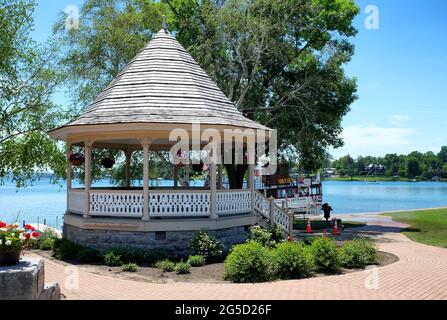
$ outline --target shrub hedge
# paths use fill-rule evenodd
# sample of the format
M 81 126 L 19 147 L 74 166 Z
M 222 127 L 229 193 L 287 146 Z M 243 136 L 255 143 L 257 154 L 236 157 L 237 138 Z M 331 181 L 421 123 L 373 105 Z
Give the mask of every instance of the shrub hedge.
M 264 282 L 273 279 L 274 275 L 273 258 L 271 252 L 271 250 L 263 246 L 258 242 L 254 241 L 250 241 L 246 243 L 234 246 L 227 257 L 225 263 L 225 271 L 224 278 L 236 282 Z
M 347 268 L 363 268 L 368 265 L 377 264 L 378 260 L 378 252 L 373 242 L 369 240 L 363 239 L 356 239 L 351 241 L 346 242 L 339 250 L 341 265 Z
M 295 242 L 281 242 L 273 251 L 273 255 L 275 266 L 275 277 L 282 279 L 296 279 L 309 277 L 312 273 L 314 268 L 312 256 L 307 248 L 303 244 Z
M 313 264 L 317 272 L 322 272 L 328 274 L 332 274 L 340 272 L 340 260 L 337 248 L 335 241 L 327 237 L 316 237 L 308 247 L 310 251 L 312 258 Z

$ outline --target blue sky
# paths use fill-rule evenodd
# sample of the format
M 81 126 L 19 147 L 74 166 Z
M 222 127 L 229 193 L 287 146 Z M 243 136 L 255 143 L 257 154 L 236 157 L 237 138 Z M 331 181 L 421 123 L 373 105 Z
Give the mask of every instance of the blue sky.
M 447 98 L 447 0 L 413 0 L 356 0 L 362 11 L 355 20 L 355 25 L 359 32 L 353 41 L 357 49 L 353 59 L 345 68 L 348 75 L 358 77 L 358 99 L 351 107 L 351 111 L 343 120 L 345 146 L 330 153 L 335 157 L 349 153 L 353 156 L 364 155 L 383 155 L 387 153 L 408 153 L 414 150 L 438 152 L 442 145 L 447 145 Z M 62 11 L 69 5 L 81 5 L 84 0 L 36 0 L 39 6 L 35 13 L 36 26 L 32 36 L 39 42 L 45 41 L 51 34 L 51 28 L 57 17 L 58 12 Z M 370 15 L 364 11 L 370 4 L 378 8 L 378 29 L 367 29 L 364 22 Z M 58 102 L 65 103 L 64 95 L 60 94 L 56 97 Z

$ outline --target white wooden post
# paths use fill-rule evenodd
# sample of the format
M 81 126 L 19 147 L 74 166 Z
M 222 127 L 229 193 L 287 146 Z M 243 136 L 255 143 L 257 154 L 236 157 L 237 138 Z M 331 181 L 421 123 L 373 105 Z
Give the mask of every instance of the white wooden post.
M 125 151 L 126 160 L 125 167 L 125 177 L 126 181 L 125 185 L 128 189 L 130 187 L 131 173 L 130 171 L 131 163 L 132 150 L 128 147 L 127 148 Z
M 210 218 L 215 219 L 219 218 L 218 217 L 217 212 L 217 200 L 216 179 L 216 166 L 213 160 L 209 165 L 210 181 L 211 200 L 210 203 L 211 205 L 210 210 L 211 214 Z
M 67 211 L 69 208 L 69 203 L 70 191 L 72 187 L 72 165 L 70 160 L 69 159 L 72 150 L 71 143 L 67 143 L 67 157 L 66 162 L 67 160 L 66 175 L 67 195 Z
M 92 145 L 92 141 L 85 141 L 84 143 L 85 163 L 84 161 L 85 175 L 84 181 L 85 187 L 85 208 L 83 218 L 89 218 L 90 200 L 91 178 L 91 161 Z
M 178 186 L 178 166 L 174 164 L 173 177 L 174 175 L 174 188 L 176 189 Z
M 218 164 L 218 190 L 223 189 L 223 179 L 222 175 L 223 171 L 223 166 L 222 164 Z
M 248 167 L 248 188 L 250 189 L 251 197 L 251 211 L 254 212 L 255 194 L 255 190 L 254 171 L 254 166 L 253 164 L 249 164 Z
M 143 195 L 144 199 L 143 216 L 142 220 L 147 221 L 150 219 L 149 214 L 149 142 L 146 140 L 142 142 L 143 152 Z
M 190 186 L 190 165 L 188 161 L 187 165 L 186 163 L 184 168 L 185 172 L 185 180 L 188 187 Z

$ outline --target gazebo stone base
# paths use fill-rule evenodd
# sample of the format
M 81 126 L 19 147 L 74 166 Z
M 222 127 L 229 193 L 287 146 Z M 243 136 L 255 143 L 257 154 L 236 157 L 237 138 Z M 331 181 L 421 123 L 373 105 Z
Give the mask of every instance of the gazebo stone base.
M 147 250 L 160 251 L 166 253 L 170 258 L 183 257 L 187 257 L 191 252 L 190 244 L 193 236 L 197 231 L 185 230 L 161 231 L 145 231 L 94 229 L 82 228 L 64 223 L 63 236 L 68 239 L 82 246 L 93 248 L 103 251 L 113 248 L 126 248 Z M 214 236 L 223 243 L 228 250 L 232 245 L 244 242 L 248 234 L 248 226 L 236 226 L 214 230 L 205 230 L 210 234 Z

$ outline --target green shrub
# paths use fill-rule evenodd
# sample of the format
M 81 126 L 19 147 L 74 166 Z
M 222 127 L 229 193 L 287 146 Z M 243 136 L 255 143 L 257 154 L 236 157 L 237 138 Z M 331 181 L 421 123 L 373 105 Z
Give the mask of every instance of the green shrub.
M 77 259 L 80 262 L 88 263 L 95 262 L 100 262 L 101 260 L 101 256 L 99 251 L 91 248 L 83 248 L 78 252 Z
M 163 261 L 158 261 L 155 265 L 156 268 L 160 269 L 164 272 L 170 272 L 174 271 L 175 265 L 175 263 L 171 261 L 167 260 L 161 260 Z
M 224 278 L 236 282 L 261 282 L 273 279 L 273 274 L 274 272 L 272 255 L 270 250 L 259 243 L 255 241 L 250 241 L 246 243 L 234 246 L 225 261 L 225 271 Z
M 47 237 L 41 240 L 34 246 L 37 247 L 41 250 L 52 250 L 54 246 L 54 243 L 56 239 Z
M 123 264 L 122 267 L 122 271 L 125 272 L 136 272 L 138 269 L 138 267 L 136 263 L 129 263 L 127 264 Z
M 247 241 L 255 241 L 267 247 L 273 248 L 279 243 L 284 240 L 284 235 L 282 229 L 278 225 L 274 224 L 265 229 L 260 226 L 254 226 L 250 228 L 250 232 L 248 238 L 247 236 Z
M 155 251 L 149 251 L 145 252 L 144 258 L 144 262 L 151 264 L 153 264 L 157 262 L 158 261 L 164 260 L 168 258 L 167 254 L 165 252 L 161 251 L 153 250 Z
M 33 243 L 33 248 L 44 250 L 52 250 L 54 246 L 54 243 L 58 238 L 57 232 L 50 228 L 47 228 L 46 230 L 39 232 L 39 236 Z
M 180 262 L 176 264 L 175 263 L 174 271 L 178 274 L 189 274 L 190 272 L 191 265 L 189 263 L 185 262 Z
M 270 224 L 267 229 L 271 234 L 271 238 L 275 243 L 279 243 L 285 240 L 285 235 L 283 229 L 277 224 Z
M 275 264 L 275 273 L 278 278 L 285 279 L 296 279 L 308 277 L 313 273 L 313 261 L 310 252 L 302 244 L 295 242 L 281 242 L 273 251 L 273 256 Z
M 223 250 L 224 248 L 222 243 L 213 236 L 203 231 L 201 231 L 194 234 L 191 244 L 191 247 L 195 255 L 202 255 L 208 263 L 212 262 L 216 262 L 221 260 L 223 256 Z
M 190 257 L 189 255 L 188 261 L 187 261 L 190 265 L 194 267 L 201 266 L 205 265 L 205 258 L 203 256 L 199 255 L 191 255 Z
M 275 246 L 276 242 L 272 239 L 272 235 L 268 230 L 264 229 L 260 226 L 254 226 L 250 228 L 249 234 L 247 238 L 247 242 L 253 241 L 257 242 L 262 245 L 267 247 L 271 247 Z
M 53 255 L 56 259 L 65 261 L 68 260 L 73 260 L 78 258 L 78 254 L 83 248 L 67 239 L 57 239 L 54 241 L 53 250 Z
M 104 256 L 104 263 L 108 266 L 118 266 L 122 264 L 121 256 L 115 251 L 113 250 L 109 250 Z
M 338 252 L 335 241 L 329 238 L 325 237 L 318 237 L 313 240 L 311 244 L 308 248 L 312 256 L 312 260 L 314 265 L 317 272 L 329 273 L 330 274 L 339 272 L 340 266 L 340 261 Z
M 368 265 L 376 264 L 378 261 L 378 253 L 376 248 L 373 242 L 368 240 L 362 239 L 356 239 L 351 241 L 346 242 L 339 250 L 341 263 L 342 266 L 348 268 L 363 268 Z

